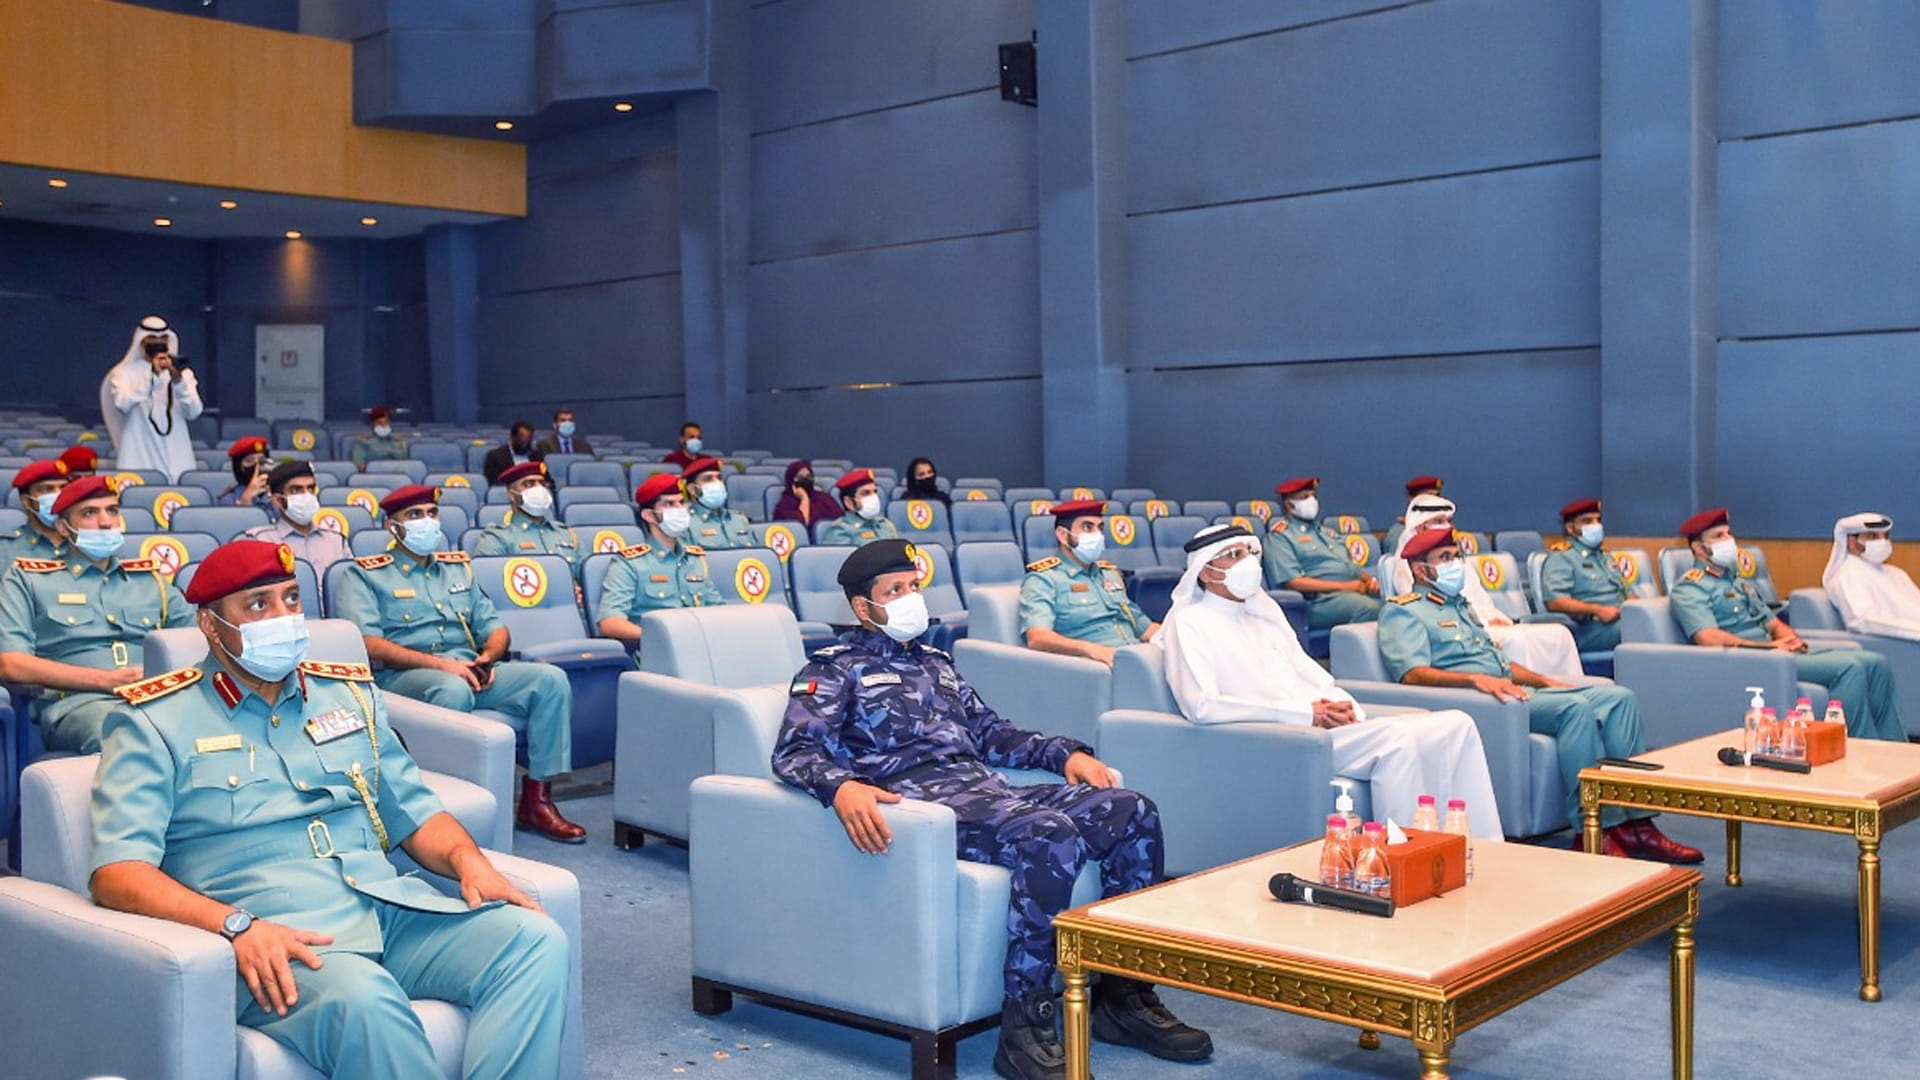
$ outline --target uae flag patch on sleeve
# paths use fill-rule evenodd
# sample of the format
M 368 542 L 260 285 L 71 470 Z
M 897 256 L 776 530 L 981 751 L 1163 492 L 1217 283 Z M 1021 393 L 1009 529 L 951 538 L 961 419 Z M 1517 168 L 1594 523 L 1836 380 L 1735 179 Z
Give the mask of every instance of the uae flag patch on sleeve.
M 790 696 L 811 696 L 816 694 L 818 686 L 817 680 L 805 679 L 795 680 L 790 689 Z

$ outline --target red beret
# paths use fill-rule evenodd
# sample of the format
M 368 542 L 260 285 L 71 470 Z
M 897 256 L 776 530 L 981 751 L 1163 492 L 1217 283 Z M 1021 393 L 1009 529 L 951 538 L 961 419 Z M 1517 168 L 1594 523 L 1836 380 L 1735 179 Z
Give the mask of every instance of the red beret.
M 237 461 L 248 455 L 258 453 L 266 453 L 268 448 L 267 440 L 263 437 L 257 436 L 250 436 L 237 439 L 231 445 L 228 451 L 229 459 Z
M 1281 482 L 1275 489 L 1276 494 L 1284 497 L 1293 495 L 1309 487 L 1316 487 L 1319 482 L 1319 477 L 1297 477 Z
M 1442 479 L 1438 476 L 1425 475 L 1413 477 L 1405 483 L 1405 490 L 1409 496 L 1428 490 L 1437 492 L 1443 489 Z
M 844 495 L 850 495 L 860 487 L 867 483 L 876 482 L 873 472 L 866 468 L 861 468 L 850 471 L 838 479 L 835 484 L 836 489 Z
M 107 477 L 91 476 L 77 479 L 62 488 L 53 505 L 53 514 L 62 514 L 69 508 L 84 500 L 105 497 L 118 499 L 118 481 Z
M 671 473 L 653 473 L 637 487 L 634 496 L 636 504 L 643 508 L 650 506 L 662 496 L 676 492 L 681 485 L 681 478 Z
M 1681 536 L 1690 541 L 1696 539 L 1702 534 L 1712 528 L 1730 523 L 1726 508 L 1710 508 L 1699 512 L 1685 520 L 1681 525 L 1679 531 Z
M 1435 549 L 1442 546 L 1457 546 L 1453 530 L 1445 528 L 1422 529 L 1406 542 L 1401 555 L 1408 561 L 1420 559 Z
M 1560 513 L 1563 521 L 1571 519 L 1589 513 L 1599 513 L 1601 509 L 1601 503 L 1598 499 L 1588 498 L 1573 501 L 1562 507 Z
M 15 488 L 23 492 L 36 483 L 56 479 L 67 479 L 71 470 L 63 460 L 57 458 L 32 462 L 15 473 L 12 483 Z
M 1103 515 L 1106 511 L 1106 502 L 1101 500 L 1079 500 L 1055 503 L 1050 511 L 1058 526 L 1079 517 L 1097 515 Z
M 200 561 L 199 566 L 185 592 L 185 600 L 196 605 L 205 605 L 242 590 L 295 579 L 295 557 L 290 547 L 283 543 L 240 538 L 220 546 Z
M 683 469 L 682 478 L 689 480 L 703 472 L 723 469 L 720 459 L 710 456 L 702 456 L 688 463 Z
M 496 485 L 507 486 L 522 479 L 532 476 L 549 477 L 549 472 L 544 461 L 530 461 L 516 464 L 501 472 L 496 479 Z
M 380 502 L 381 511 L 390 517 L 405 509 L 424 503 L 437 503 L 439 488 L 423 485 L 405 485 L 390 492 Z
M 95 470 L 98 456 L 95 450 L 83 445 L 76 445 L 63 452 L 57 459 L 65 464 L 69 473 L 88 472 Z
M 366 417 L 369 421 L 373 421 L 383 419 L 389 419 L 391 416 L 391 411 L 388 406 L 381 405 L 369 408 L 366 413 Z

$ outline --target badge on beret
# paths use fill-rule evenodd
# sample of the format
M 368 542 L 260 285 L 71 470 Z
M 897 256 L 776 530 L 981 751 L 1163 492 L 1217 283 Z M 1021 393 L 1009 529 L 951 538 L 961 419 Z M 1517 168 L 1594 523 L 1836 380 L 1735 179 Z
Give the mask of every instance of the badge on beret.
M 292 574 L 295 570 L 295 557 L 289 545 L 283 544 L 278 545 L 278 556 L 281 567 L 287 573 Z

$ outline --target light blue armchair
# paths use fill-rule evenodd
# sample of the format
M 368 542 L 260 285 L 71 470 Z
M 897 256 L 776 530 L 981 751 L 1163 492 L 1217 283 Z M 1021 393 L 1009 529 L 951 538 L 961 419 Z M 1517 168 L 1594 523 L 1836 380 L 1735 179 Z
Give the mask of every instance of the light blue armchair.
M 805 663 L 798 621 L 783 605 L 761 604 L 659 610 L 643 616 L 641 670 L 619 678 L 614 800 L 615 844 L 625 849 L 640 845 L 649 833 L 677 843 L 690 838 L 688 784 L 719 770 L 715 727 L 725 718 L 736 722 L 753 697 L 744 693 L 750 687 L 772 688 L 782 705 L 792 679 Z M 749 775 L 766 775 L 768 766 L 764 758 L 756 765 L 748 762 Z
M 1792 656 L 1769 649 L 1724 648 L 1693 645 L 1685 636 L 1665 597 L 1628 600 L 1621 612 L 1622 643 L 1614 652 L 1615 680 L 1635 692 L 1641 706 L 1646 741 L 1650 749 L 1740 727 L 1749 698 L 1744 687 L 1761 686 L 1767 701 L 1778 710 L 1790 709 L 1799 695 L 1824 700 L 1824 687 L 1798 681 Z
M 62 1024 L 17 1024 L 8 1039 L 5 1070 L 10 1075 L 41 1077 L 123 1076 L 154 1080 L 319 1080 L 320 1074 L 270 1037 L 235 1024 L 238 987 L 232 947 L 217 935 L 176 923 L 97 907 L 88 899 L 91 861 L 90 788 L 99 757 L 94 755 L 42 761 L 22 774 L 23 877 L 0 879 L 0 993 L 13 1002 L 31 1001 L 44 1016 L 89 1017 L 83 1038 Z M 566 870 L 492 851 L 489 856 L 504 875 L 545 907 L 569 935 L 572 969 L 560 1077 L 580 1077 L 582 1069 L 580 909 L 578 881 Z M 460 1077 L 467 1011 L 449 1003 L 422 999 L 414 1003 L 447 1080 Z M 406 871 L 418 868 L 398 850 L 394 860 Z M 431 785 L 444 792 L 446 777 Z
M 1095 660 L 1038 651 L 1021 645 L 975 640 L 970 637 L 954 643 L 953 654 L 956 669 L 992 709 L 1020 727 L 1074 738 L 1097 747 L 1098 719 L 1111 705 L 1113 671 Z
M 1838 611 L 1822 588 L 1801 588 L 1790 591 L 1788 600 L 1792 626 L 1797 633 L 1810 642 L 1829 643 L 1841 636 L 1853 641 L 1857 646 L 1884 656 L 1894 674 L 1896 696 L 1904 723 L 1910 733 L 1920 733 L 1920 642 L 1881 634 L 1848 632 Z M 1824 709 L 1824 703 L 1816 700 L 1816 711 Z

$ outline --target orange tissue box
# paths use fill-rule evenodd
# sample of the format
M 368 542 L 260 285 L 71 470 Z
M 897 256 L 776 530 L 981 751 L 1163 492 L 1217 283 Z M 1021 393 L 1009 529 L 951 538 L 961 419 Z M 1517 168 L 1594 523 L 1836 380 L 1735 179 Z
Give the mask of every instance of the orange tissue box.
M 1834 722 L 1816 721 L 1807 725 L 1807 764 L 1817 766 L 1841 759 L 1846 755 L 1847 734 L 1845 724 Z
M 1462 887 L 1466 882 L 1466 838 L 1456 834 L 1407 829 L 1405 843 L 1387 845 L 1385 849 L 1389 865 L 1392 895 L 1396 907 L 1404 907 Z

